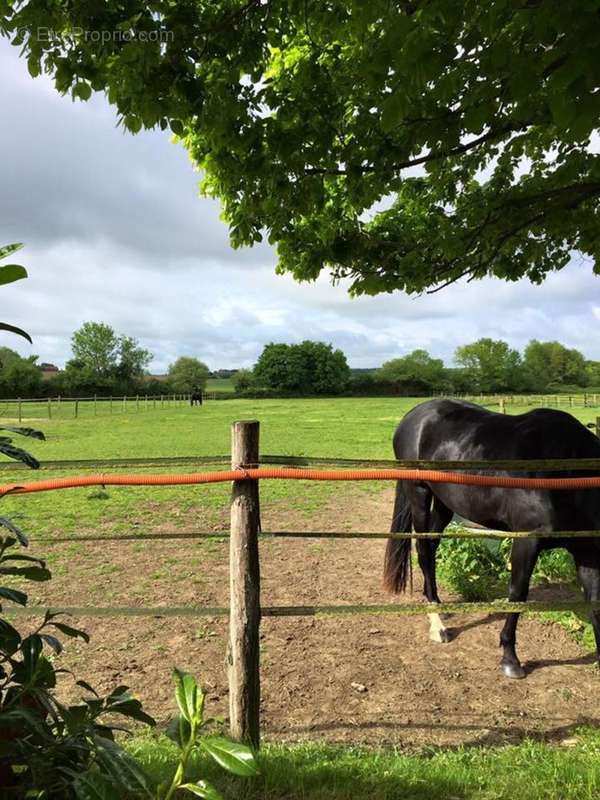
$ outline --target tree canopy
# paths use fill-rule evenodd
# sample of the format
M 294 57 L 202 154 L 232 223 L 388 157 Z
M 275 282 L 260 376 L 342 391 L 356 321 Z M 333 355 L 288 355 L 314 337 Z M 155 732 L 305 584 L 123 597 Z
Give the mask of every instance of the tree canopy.
M 203 390 L 206 386 L 209 375 L 209 369 L 203 362 L 193 357 L 182 356 L 169 366 L 168 373 L 168 381 L 170 386 L 175 392 L 186 393 L 190 393 Z
M 518 351 L 511 348 L 505 341 L 488 338 L 482 338 L 473 343 L 457 348 L 455 355 L 455 361 L 465 369 L 470 383 L 478 392 L 496 392 L 523 388 L 522 365 L 522 360 Z
M 576 349 L 570 349 L 556 341 L 546 342 L 531 340 L 528 344 L 524 353 L 523 366 L 527 376 L 527 383 L 534 390 L 543 391 L 558 385 L 573 385 L 584 387 L 590 382 L 593 373 L 591 368 L 586 361 L 583 355 Z
M 299 344 L 270 343 L 265 346 L 254 368 L 253 375 L 257 384 L 264 388 L 288 393 L 311 394 L 338 394 L 346 388 L 350 377 L 350 371 L 344 353 L 338 349 L 334 350 L 330 344 L 306 340 Z
M 105 91 L 127 130 L 168 126 L 179 136 L 203 174 L 202 190 L 220 200 L 234 247 L 253 244 L 265 236 L 278 247 L 278 270 L 301 280 L 314 279 L 327 266 L 336 278 L 349 277 L 352 293 L 435 290 L 462 277 L 542 280 L 549 271 L 564 267 L 574 249 L 590 257 L 599 273 L 598 203 L 600 195 L 600 157 L 590 142 L 600 120 L 600 11 L 596 0 L 427 0 L 368 0 L 163 0 L 90 3 L 83 0 L 1 0 L 0 30 L 24 51 L 30 74 L 50 73 L 59 91 L 87 101 L 94 90 Z
M 117 334 L 109 324 L 87 321 L 73 334 L 71 340 L 73 357 L 66 366 L 63 378 L 67 391 L 92 393 L 113 391 L 120 392 L 132 387 L 144 374 L 153 354 L 139 346 L 138 341 L 131 337 Z
M 39 392 L 42 380 L 41 371 L 37 363 L 38 356 L 21 357 L 18 353 L 7 347 L 0 347 L 0 396 L 12 398 L 20 396 L 25 397 L 35 396 Z
M 393 383 L 403 383 L 411 385 L 417 389 L 424 391 L 440 390 L 447 381 L 445 368 L 442 359 L 432 358 L 426 350 L 418 349 L 405 356 L 388 361 L 377 371 L 377 378 L 382 381 Z

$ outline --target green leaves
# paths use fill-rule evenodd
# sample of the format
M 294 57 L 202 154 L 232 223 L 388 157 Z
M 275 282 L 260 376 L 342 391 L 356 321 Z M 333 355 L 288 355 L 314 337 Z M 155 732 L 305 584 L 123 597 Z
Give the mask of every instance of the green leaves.
M 9 265 L 4 265 L 0 266 L 0 285 L 8 284 L 27 277 L 27 272 L 25 268 L 19 265 L 11 264 Z
M 401 122 L 407 110 L 408 104 L 406 94 L 401 90 L 397 90 L 392 93 L 384 102 L 382 106 L 381 121 L 381 127 L 384 133 L 388 133 Z
M 5 285 L 27 277 L 27 272 L 24 267 L 14 264 L 0 265 L 0 285 Z M 0 321 L 0 329 L 20 336 L 26 339 L 31 343 L 32 341 L 28 333 L 20 328 Z M 0 261 L 17 251 L 24 246 L 20 243 L 14 243 L 0 247 Z
M 259 774 L 252 750 L 248 747 L 240 743 L 230 741 L 224 738 L 215 736 L 211 737 L 204 737 L 201 741 L 202 748 L 221 766 L 229 772 L 240 777 L 251 777 Z
M 259 774 L 252 750 L 245 745 L 229 741 L 223 737 L 201 735 L 204 724 L 204 694 L 192 675 L 175 669 L 173 673 L 176 700 L 180 714 L 169 726 L 167 734 L 178 746 L 180 750 L 179 764 L 170 785 L 165 791 L 164 800 L 170 800 L 179 789 L 185 789 L 196 796 L 211 800 L 220 800 L 220 796 L 216 789 L 206 781 L 200 780 L 194 783 L 184 781 L 190 757 L 195 750 L 202 749 L 207 753 L 222 767 L 229 772 L 240 777 L 249 777 Z M 158 800 L 163 800 L 162 794 Z
M 140 5 L 121 15 L 105 3 L 93 20 L 100 31 L 142 29 L 156 38 L 115 43 L 74 36 L 43 42 L 36 32 L 48 22 L 42 8 L 30 3 L 8 3 L 4 25 L 13 42 L 21 46 L 32 76 L 43 70 L 53 78 L 58 91 L 86 100 L 93 90 L 104 90 L 120 121 L 131 132 L 160 125 L 183 140 L 193 162 L 203 173 L 203 192 L 220 200 L 233 247 L 251 246 L 264 236 L 278 248 L 278 271 L 309 282 L 328 268 L 334 279 L 346 278 L 353 294 L 401 291 L 416 293 L 445 286 L 464 277 L 543 280 L 546 273 L 563 267 L 575 249 L 600 262 L 596 231 L 600 191 L 600 157 L 590 143 L 600 119 L 599 31 L 596 4 L 564 0 L 538 14 L 502 0 L 488 2 L 432 0 L 424 5 L 373 0 L 368 3 L 251 3 L 233 15 L 229 0 L 208 3 L 162 4 L 159 15 Z M 60 5 L 60 30 L 85 29 L 89 21 L 81 4 Z M 175 31 L 176 43 L 160 35 Z
M 195 679 L 191 674 L 182 672 L 175 668 L 173 675 L 176 687 L 175 692 L 176 699 L 181 715 L 187 722 L 192 723 L 201 724 L 202 720 L 204 701 L 204 695 L 197 685 Z
M 181 784 L 179 788 L 189 791 L 192 794 L 205 800 L 222 800 L 221 796 L 211 784 L 204 780 L 200 780 L 196 783 L 187 783 Z

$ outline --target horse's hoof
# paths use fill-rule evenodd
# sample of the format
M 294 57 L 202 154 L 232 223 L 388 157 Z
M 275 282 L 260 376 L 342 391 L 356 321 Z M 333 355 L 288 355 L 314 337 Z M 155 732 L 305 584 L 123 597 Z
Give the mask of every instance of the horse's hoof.
M 517 663 L 505 661 L 502 661 L 500 667 L 505 677 L 513 679 L 523 679 L 526 675 L 525 671 L 521 665 Z
M 452 638 L 450 630 L 443 628 L 445 629 L 439 629 L 430 632 L 430 640 L 436 643 L 449 643 Z

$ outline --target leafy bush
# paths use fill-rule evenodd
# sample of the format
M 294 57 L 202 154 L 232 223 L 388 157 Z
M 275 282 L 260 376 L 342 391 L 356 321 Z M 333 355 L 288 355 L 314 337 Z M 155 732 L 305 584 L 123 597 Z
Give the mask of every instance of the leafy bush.
M 67 670 L 55 668 L 52 658 L 63 650 L 56 633 L 89 641 L 87 634 L 60 621 L 58 614 L 47 612 L 41 622 L 28 635 L 23 635 L 6 619 L 0 616 L 0 785 L 6 787 L 3 797 L 72 798 L 89 796 L 79 789 L 86 773 L 93 772 L 120 789 L 124 784 L 123 776 L 136 771 L 136 764 L 115 741 L 114 732 L 119 729 L 114 722 L 114 714 L 154 725 L 154 720 L 142 711 L 140 702 L 132 697 L 125 686 L 120 686 L 102 698 L 85 681 L 75 681 L 87 696 L 80 703 L 69 705 L 61 703 L 54 694 L 58 675 Z M 51 576 L 43 560 L 14 551 L 16 545 L 28 546 L 26 538 L 10 521 L 2 518 L 1 523 L 10 533 L 0 537 L 0 576 L 46 582 Z M 27 605 L 27 595 L 18 589 L 1 586 L 0 597 L 22 606 Z
M 510 540 L 474 539 L 442 539 L 438 551 L 437 565 L 440 579 L 452 590 L 458 593 L 467 601 L 488 600 L 500 591 L 501 582 L 504 590 L 509 577 L 508 558 L 510 551 Z
M 510 565 L 511 539 L 460 539 L 442 538 L 438 553 L 438 574 L 447 587 L 459 594 L 467 601 L 487 600 L 499 595 L 505 595 L 510 575 Z M 532 580 L 536 582 L 567 582 L 574 581 L 576 577 L 573 559 L 569 553 L 563 549 L 554 549 L 543 552 L 538 559 Z
M 539 557 L 533 577 L 534 581 L 561 582 L 572 582 L 576 580 L 576 572 L 573 558 L 570 553 L 563 549 L 554 549 L 543 552 Z

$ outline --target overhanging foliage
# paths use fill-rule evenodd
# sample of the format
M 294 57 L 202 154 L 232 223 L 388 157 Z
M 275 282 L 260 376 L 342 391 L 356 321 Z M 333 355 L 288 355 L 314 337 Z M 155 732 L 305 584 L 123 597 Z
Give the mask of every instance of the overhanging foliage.
M 181 138 L 203 175 L 202 191 L 220 199 L 234 246 L 250 245 L 265 236 L 278 247 L 279 269 L 305 281 L 330 266 L 335 277 L 349 277 L 354 294 L 399 290 L 414 292 L 436 289 L 462 277 L 542 280 L 549 271 L 563 268 L 574 249 L 590 257 L 599 272 L 598 213 L 600 158 L 591 143 L 600 117 L 599 0 L 428 0 L 369 0 L 167 0 L 90 3 L 85 0 L 0 1 L 0 29 L 24 50 L 31 74 L 50 73 L 59 91 L 86 100 L 94 90 L 104 90 L 128 130 L 168 126 Z

